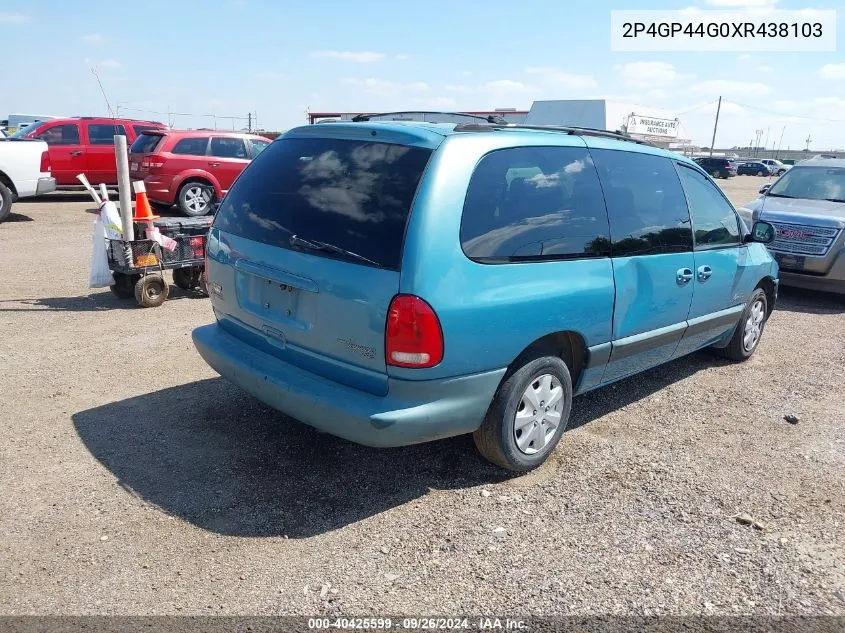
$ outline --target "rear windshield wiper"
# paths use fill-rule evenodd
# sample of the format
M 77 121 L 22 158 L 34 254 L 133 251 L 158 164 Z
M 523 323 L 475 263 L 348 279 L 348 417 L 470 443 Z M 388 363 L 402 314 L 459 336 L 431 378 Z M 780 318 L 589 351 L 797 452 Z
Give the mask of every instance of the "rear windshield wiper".
M 381 268 L 381 264 L 362 255 L 329 243 L 314 240 L 310 240 L 294 235 L 289 239 L 292 246 L 301 246 L 312 250 L 332 252 L 350 257 L 357 260 L 366 262 Z

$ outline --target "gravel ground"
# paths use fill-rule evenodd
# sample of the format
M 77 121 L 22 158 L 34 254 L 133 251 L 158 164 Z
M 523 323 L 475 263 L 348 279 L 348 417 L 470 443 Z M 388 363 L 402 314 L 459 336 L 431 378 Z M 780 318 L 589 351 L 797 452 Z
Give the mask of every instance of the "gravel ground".
M 755 358 L 733 365 L 702 352 L 576 399 L 570 428 L 547 466 L 525 476 L 509 477 L 479 459 L 468 437 L 401 449 L 373 450 L 320 434 L 267 408 L 216 376 L 189 342 L 191 328 L 212 320 L 208 302 L 175 289 L 165 306 L 147 311 L 86 286 L 92 215 L 83 196 L 59 195 L 15 204 L 12 220 L 0 227 L 0 385 L 0 613 L 5 614 L 555 614 L 845 614 L 845 390 L 845 299 L 784 290 Z M 751 200 L 762 179 L 739 177 L 724 184 L 736 204 Z

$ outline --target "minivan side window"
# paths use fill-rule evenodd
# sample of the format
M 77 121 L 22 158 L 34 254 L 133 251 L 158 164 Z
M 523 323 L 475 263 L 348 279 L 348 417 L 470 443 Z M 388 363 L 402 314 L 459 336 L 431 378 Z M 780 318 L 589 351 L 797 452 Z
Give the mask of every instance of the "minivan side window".
M 190 138 L 185 138 L 178 141 L 170 153 L 185 155 L 196 155 L 201 156 L 206 154 L 208 143 L 208 137 L 194 137 Z
M 740 245 L 742 241 L 736 212 L 713 183 L 701 173 L 684 165 L 678 163 L 678 172 L 687 197 L 692 218 L 696 251 L 719 247 Z
M 224 158 L 247 159 L 248 157 L 245 144 L 243 139 L 239 138 L 211 137 L 211 149 L 210 153 L 212 156 Z
M 80 137 L 78 124 L 65 124 L 61 125 L 55 125 L 48 128 L 35 137 L 43 140 L 49 145 L 76 145 L 80 144 Z
M 603 188 L 610 222 L 611 250 L 612 257 L 622 257 L 674 253 L 692 251 L 693 243 L 689 212 L 683 190 L 673 164 L 669 158 L 639 152 L 599 149 L 592 149 L 592 153 Z
M 114 145 L 114 135 L 125 135 L 125 129 L 123 125 L 93 124 L 89 124 L 87 127 L 90 145 Z
M 460 237 L 463 251 L 470 259 L 483 263 L 504 263 L 608 256 L 610 247 L 608 221 L 600 184 L 588 149 L 581 147 L 520 147 L 494 151 L 482 158 L 470 179 L 461 222 Z

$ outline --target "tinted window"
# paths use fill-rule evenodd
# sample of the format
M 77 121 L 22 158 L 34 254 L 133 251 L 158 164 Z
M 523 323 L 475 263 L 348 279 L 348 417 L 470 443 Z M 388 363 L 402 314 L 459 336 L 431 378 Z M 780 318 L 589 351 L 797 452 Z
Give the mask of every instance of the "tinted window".
M 89 141 L 90 145 L 114 145 L 114 135 L 125 135 L 125 129 L 123 125 L 114 125 L 90 124 L 87 126 Z
M 291 245 L 292 234 L 310 241 L 319 241 L 356 253 L 382 267 L 398 270 L 405 228 L 413 199 L 431 150 L 398 145 L 363 141 L 316 138 L 293 138 L 273 142 L 246 168 L 222 202 L 215 218 L 215 225 L 224 231 L 253 240 L 284 248 L 306 248 Z M 332 257 L 345 257 L 329 251 L 308 251 Z M 350 261 L 365 262 L 350 257 Z
M 247 159 L 248 157 L 244 140 L 239 138 L 229 138 L 213 137 L 211 140 L 211 155 L 218 157 L 227 158 Z
M 133 128 L 136 134 L 136 135 L 140 135 L 143 131 L 148 130 L 157 130 L 162 128 L 160 126 L 146 125 L 133 125 Z
M 741 241 L 737 215 L 732 207 L 713 183 L 698 171 L 679 165 L 678 172 L 688 200 L 694 231 L 695 244 L 697 249 L 740 244 Z
M 612 256 L 617 257 L 684 252 L 692 249 L 692 236 L 689 214 L 683 190 L 673 164 L 668 158 L 635 152 L 608 150 L 592 150 L 604 191 L 610 222 L 610 231 L 612 242 Z
M 53 126 L 38 134 L 37 138 L 42 139 L 50 145 L 68 145 L 80 143 L 80 138 L 78 125 L 74 124 L 66 124 Z
M 172 151 L 173 154 L 194 155 L 205 155 L 208 144 L 208 137 L 195 137 L 182 139 L 177 142 Z
M 141 134 L 136 139 L 131 146 L 129 152 L 134 153 L 145 154 L 153 152 L 163 137 L 162 135 L 154 134 Z
M 585 148 L 555 147 L 525 147 L 500 150 L 490 153 L 480 161 L 469 183 L 461 224 L 460 236 L 463 250 L 468 257 L 485 263 L 601 256 L 609 255 L 609 239 L 608 222 L 600 185 L 589 153 Z
M 252 140 L 251 143 L 252 147 L 252 151 L 253 157 L 257 156 L 270 144 L 265 141 L 256 140 Z
M 795 166 L 790 169 L 774 183 L 767 193 L 768 196 L 822 200 L 841 202 L 845 201 L 845 168 L 841 167 L 805 166 Z

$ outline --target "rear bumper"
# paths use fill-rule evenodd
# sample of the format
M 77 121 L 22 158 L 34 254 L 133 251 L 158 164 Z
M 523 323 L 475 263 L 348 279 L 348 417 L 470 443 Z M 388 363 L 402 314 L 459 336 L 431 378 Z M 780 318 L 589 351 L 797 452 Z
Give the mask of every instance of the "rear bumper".
M 36 191 L 36 195 L 40 195 L 49 193 L 55 191 L 57 188 L 57 182 L 55 178 L 51 177 L 43 177 L 38 179 Z
M 147 194 L 149 200 L 162 203 L 171 204 L 175 204 L 176 191 L 172 188 L 173 180 L 171 177 L 153 176 L 148 176 L 143 179 Z
M 293 366 L 252 347 L 226 332 L 216 324 L 196 328 L 192 335 L 195 346 L 205 361 L 222 376 L 270 406 L 298 420 L 328 433 L 365 445 L 377 447 L 403 446 L 472 432 L 480 426 L 506 369 L 467 376 L 431 381 L 413 381 L 389 379 L 388 395 L 381 397 L 354 389 Z

